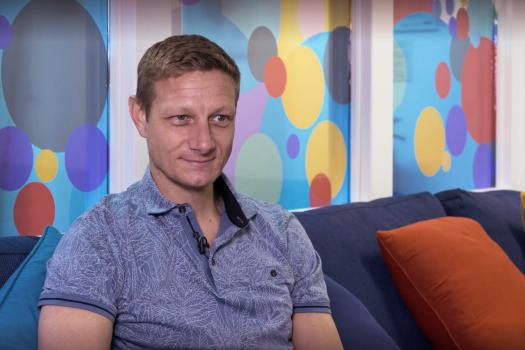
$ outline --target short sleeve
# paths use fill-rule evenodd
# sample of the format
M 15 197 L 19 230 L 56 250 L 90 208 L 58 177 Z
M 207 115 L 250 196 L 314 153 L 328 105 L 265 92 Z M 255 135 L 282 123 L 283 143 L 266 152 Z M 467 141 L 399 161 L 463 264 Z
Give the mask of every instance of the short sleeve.
M 52 258 L 48 261 L 46 278 L 39 301 L 38 306 L 49 305 L 67 306 L 86 310 L 97 313 L 114 321 L 117 310 L 116 302 L 119 282 L 118 265 L 112 253 L 105 228 L 101 220 L 97 220 L 95 213 L 91 212 L 75 222 L 61 240 Z
M 313 312 L 330 313 L 330 305 L 325 282 L 323 276 L 321 260 L 314 248 L 304 229 L 295 216 L 291 215 L 290 219 L 287 226 L 289 260 L 292 268 L 295 282 L 292 291 L 293 313 L 307 312 Z

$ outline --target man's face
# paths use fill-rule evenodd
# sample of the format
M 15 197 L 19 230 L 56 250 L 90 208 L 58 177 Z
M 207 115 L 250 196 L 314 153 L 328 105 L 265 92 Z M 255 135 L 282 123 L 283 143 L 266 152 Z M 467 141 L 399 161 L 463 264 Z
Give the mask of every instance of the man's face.
M 195 71 L 156 82 L 154 86 L 154 96 L 147 120 L 144 113 L 134 99 L 130 99 L 130 110 L 139 117 L 132 117 L 141 135 L 147 139 L 151 171 L 161 191 L 175 193 L 182 191 L 189 192 L 201 191 L 209 188 L 220 174 L 230 155 L 234 134 L 234 121 L 236 110 L 236 103 L 234 83 L 230 77 L 221 71 L 214 70 L 205 72 Z

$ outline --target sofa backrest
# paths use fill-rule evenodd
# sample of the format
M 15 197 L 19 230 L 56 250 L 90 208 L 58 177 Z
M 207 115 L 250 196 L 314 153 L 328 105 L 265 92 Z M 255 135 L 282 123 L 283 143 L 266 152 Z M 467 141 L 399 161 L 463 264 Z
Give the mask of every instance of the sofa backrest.
M 492 239 L 501 246 L 501 247 L 518 268 L 525 274 L 525 233 L 522 225 L 521 214 L 521 205 L 520 192 L 508 190 L 495 190 L 484 192 L 472 192 L 458 189 L 438 193 L 435 197 L 439 198 L 448 216 L 462 216 L 471 218 L 479 222 Z
M 295 213 L 307 232 L 322 260 L 324 272 L 355 295 L 365 306 L 400 347 L 411 349 L 431 349 L 431 345 L 422 333 L 400 297 L 379 250 L 376 235 L 376 231 L 392 229 L 422 220 L 445 216 L 446 214 L 439 200 L 429 193 L 419 193 L 403 197 L 387 198 L 365 203 L 354 203 L 336 206 L 332 206 Z
M 33 248 L 38 241 L 38 237 L 26 236 L 5 236 L 0 238 L 0 288 L 4 285 L 7 280 L 19 266 Z

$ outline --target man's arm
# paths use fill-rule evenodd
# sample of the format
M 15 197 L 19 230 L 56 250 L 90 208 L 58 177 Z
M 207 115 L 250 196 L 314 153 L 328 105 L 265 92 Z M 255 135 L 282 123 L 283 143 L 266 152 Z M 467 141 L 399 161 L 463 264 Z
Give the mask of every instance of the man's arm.
M 71 349 L 80 350 L 87 349 L 109 349 L 111 345 L 113 325 L 109 319 L 96 313 L 80 309 L 62 306 L 48 305 L 44 305 L 41 310 L 39 322 L 38 339 L 38 348 L 42 350 L 48 350 Z
M 293 322 L 293 333 L 292 338 L 294 349 L 302 350 L 307 349 L 315 349 L 338 350 L 343 348 L 340 338 L 331 314 L 327 313 L 294 313 L 292 318 Z

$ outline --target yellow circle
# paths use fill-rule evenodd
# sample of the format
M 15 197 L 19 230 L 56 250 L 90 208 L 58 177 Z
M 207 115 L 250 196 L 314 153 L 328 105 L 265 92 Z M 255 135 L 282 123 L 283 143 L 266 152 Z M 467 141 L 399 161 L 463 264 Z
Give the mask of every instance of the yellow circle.
M 444 171 L 445 172 L 449 172 L 451 167 L 451 156 L 449 152 L 444 150 L 442 164 L 442 168 Z
M 283 107 L 289 120 L 295 127 L 303 129 L 310 127 L 318 117 L 321 111 L 324 97 L 324 79 L 322 66 L 314 51 L 309 48 L 301 46 L 296 48 L 285 61 L 287 76 L 287 80 L 286 87 L 282 96 Z
M 37 176 L 39 177 L 41 181 L 45 182 L 49 182 L 53 180 L 56 176 L 58 171 L 58 162 L 56 154 L 52 151 L 48 149 L 43 149 L 38 155 L 36 159 L 35 167 Z
M 310 136 L 306 149 L 306 161 L 305 163 L 308 182 L 310 185 L 317 174 L 322 173 L 326 175 L 330 181 L 332 197 L 333 199 L 341 188 L 346 175 L 347 165 L 347 148 L 345 144 L 344 138 L 340 130 L 333 122 L 327 121 L 323 121 L 316 126 Z
M 324 0 L 324 19 L 327 26 L 326 30 L 331 31 L 338 27 L 342 26 L 351 27 L 351 21 L 352 15 L 351 10 L 352 8 L 351 1 L 344 1 Z
M 425 176 L 432 176 L 437 173 L 443 161 L 445 142 L 445 131 L 442 119 L 440 114 L 434 107 L 426 107 L 420 114 L 416 124 L 414 140 L 414 147 L 416 160 L 420 170 Z
M 462 5 L 466 7 L 468 4 L 468 0 L 461 0 Z

